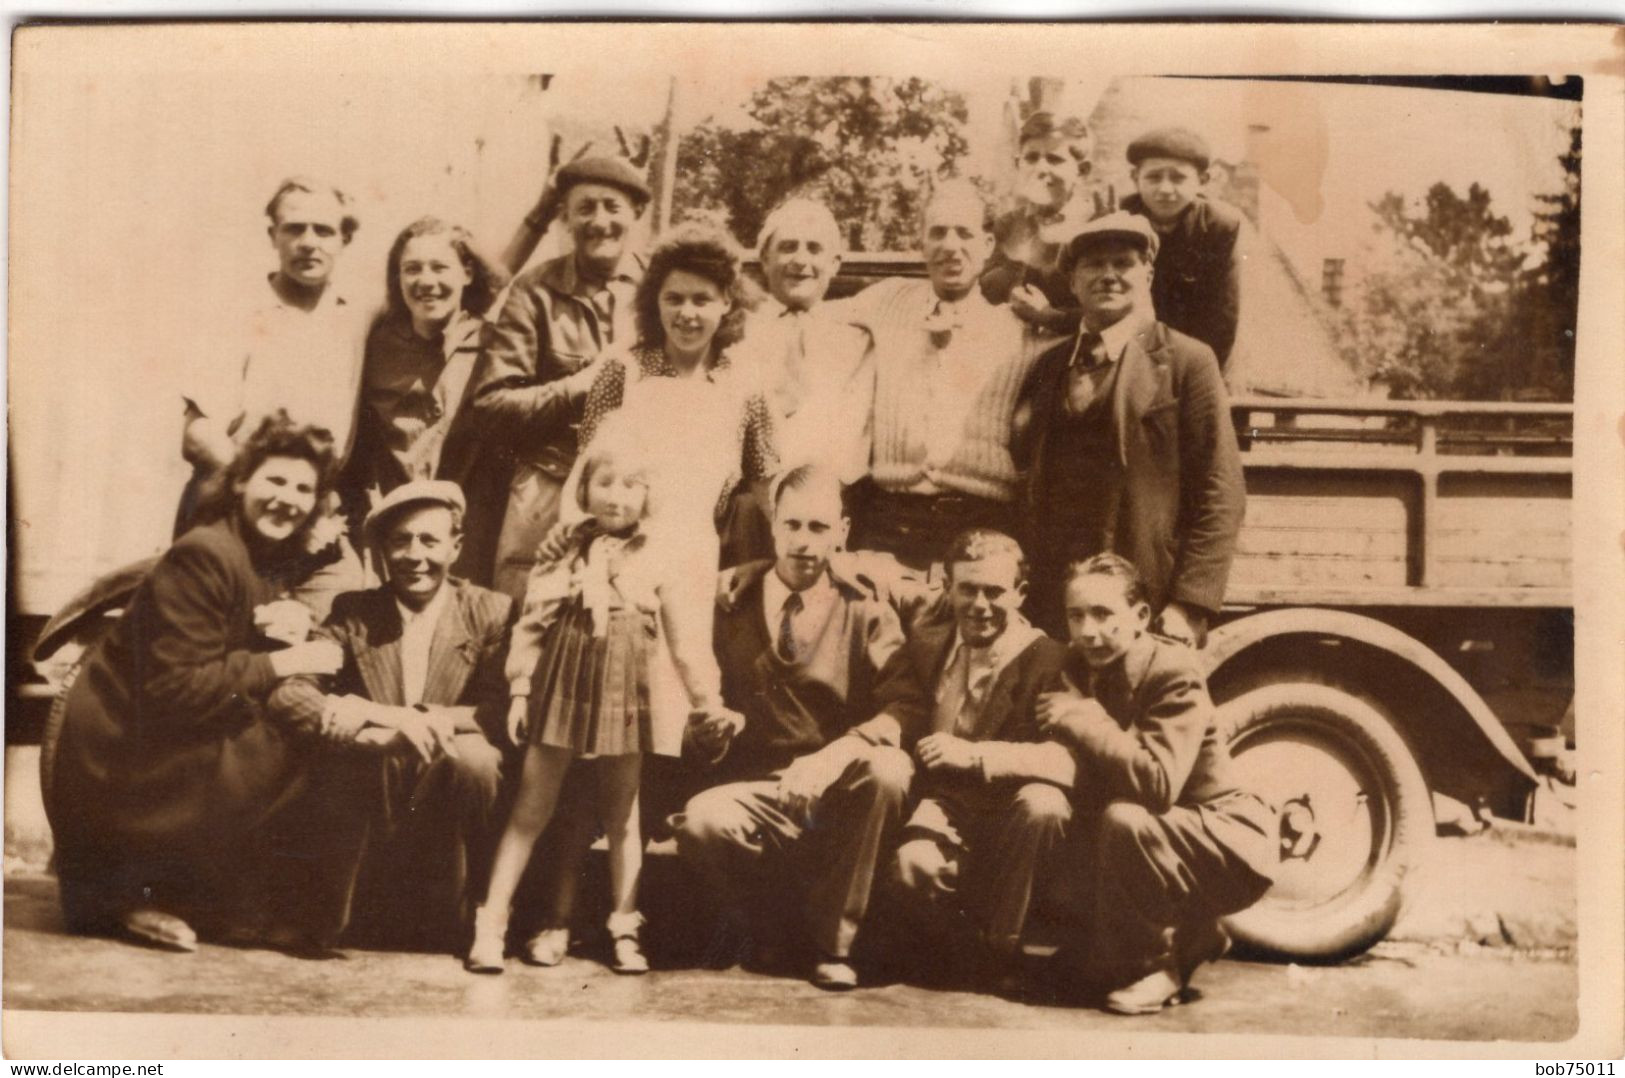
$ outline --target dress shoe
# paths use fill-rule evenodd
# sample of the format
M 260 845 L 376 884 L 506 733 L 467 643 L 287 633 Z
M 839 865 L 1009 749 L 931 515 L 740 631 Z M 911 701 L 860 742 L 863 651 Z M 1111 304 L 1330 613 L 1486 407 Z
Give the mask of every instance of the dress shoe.
M 198 945 L 196 934 L 190 925 L 179 917 L 151 908 L 141 908 L 124 913 L 120 923 L 122 930 L 137 941 L 162 949 L 184 953 L 196 952 Z
M 1142 1015 L 1158 1013 L 1165 1007 L 1178 1001 L 1182 988 L 1175 971 L 1164 968 L 1154 971 L 1127 986 L 1111 992 L 1106 996 L 1103 1005 L 1105 1010 L 1122 1015 Z
M 859 981 L 857 973 L 845 957 L 825 956 L 820 958 L 815 965 L 810 980 L 814 986 L 827 991 L 845 991 L 857 988 Z

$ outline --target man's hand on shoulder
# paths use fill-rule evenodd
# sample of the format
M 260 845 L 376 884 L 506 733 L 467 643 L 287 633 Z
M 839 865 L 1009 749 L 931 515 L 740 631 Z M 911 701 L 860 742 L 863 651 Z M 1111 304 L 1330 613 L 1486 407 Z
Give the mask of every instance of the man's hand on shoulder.
M 1206 611 L 1177 602 L 1169 602 L 1161 613 L 1157 627 L 1161 634 L 1193 648 L 1200 648 L 1205 644 L 1208 620 Z
M 1073 744 L 1084 744 L 1088 739 L 1091 731 L 1098 728 L 1103 723 L 1115 726 L 1115 722 L 1098 701 L 1071 691 L 1060 691 L 1040 694 L 1035 710 L 1035 718 L 1039 729 L 1044 735 L 1059 737 Z

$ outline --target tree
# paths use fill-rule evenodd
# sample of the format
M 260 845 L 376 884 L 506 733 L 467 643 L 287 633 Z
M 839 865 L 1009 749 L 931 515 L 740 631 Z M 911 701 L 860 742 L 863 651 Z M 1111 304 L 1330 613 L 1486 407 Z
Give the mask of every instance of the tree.
M 1569 132 L 1569 149 L 1557 158 L 1563 171 L 1563 186 L 1557 193 L 1537 195 L 1535 201 L 1545 208 L 1535 211 L 1534 239 L 1545 246 L 1545 260 L 1527 273 L 1519 316 L 1525 323 L 1538 369 L 1544 373 L 1555 395 L 1572 401 L 1574 380 L 1575 336 L 1579 291 L 1580 243 L 1581 129 L 1574 125 Z
M 1509 220 L 1492 212 L 1490 194 L 1474 183 L 1464 199 L 1443 183 L 1432 186 L 1419 213 L 1413 213 L 1399 195 L 1391 192 L 1373 204 L 1379 241 L 1377 264 L 1351 292 L 1351 301 L 1340 311 L 1336 328 L 1344 356 L 1366 375 L 1385 382 L 1396 397 L 1457 397 L 1467 399 L 1501 399 L 1531 393 L 1572 401 L 1579 278 L 1581 130 L 1571 126 L 1568 149 L 1557 157 L 1563 176 L 1558 191 L 1534 196 L 1538 206 L 1528 244 L 1514 242 Z
M 1529 349 L 1511 314 L 1526 252 L 1511 243 L 1511 222 L 1491 210 L 1491 193 L 1474 183 L 1463 198 L 1442 182 L 1429 189 L 1420 212 L 1414 214 L 1399 194 L 1391 192 L 1372 204 L 1380 240 L 1376 268 L 1366 275 L 1341 315 L 1338 338 L 1346 357 L 1368 376 L 1386 383 L 1395 397 L 1497 398 L 1524 382 Z
M 963 132 L 968 115 L 963 96 L 920 78 L 773 78 L 751 96 L 745 110 L 750 122 L 736 126 L 710 119 L 680 139 L 677 163 L 676 215 L 711 218 L 727 225 L 742 242 L 753 243 L 768 212 L 792 193 L 822 198 L 849 231 L 846 239 L 852 250 L 884 250 L 910 247 L 919 203 L 932 178 L 949 175 L 969 148 Z

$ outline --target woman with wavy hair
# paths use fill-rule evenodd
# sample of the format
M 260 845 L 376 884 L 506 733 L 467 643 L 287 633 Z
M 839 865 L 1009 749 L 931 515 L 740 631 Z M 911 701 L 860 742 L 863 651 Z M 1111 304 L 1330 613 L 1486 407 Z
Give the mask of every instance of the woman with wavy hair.
M 507 281 L 505 273 L 479 253 L 466 229 L 431 216 L 410 223 L 395 239 L 386 262 L 387 306 L 371 327 L 366 344 L 356 442 L 347 467 L 345 486 L 375 499 L 407 481 L 440 477 L 461 479 L 471 445 L 466 423 L 459 422 L 456 443 L 447 454 L 448 435 L 459 412 L 479 350 L 484 318 Z
M 309 608 L 281 596 L 302 571 L 309 534 L 336 472 L 334 441 L 325 429 L 296 425 L 280 410 L 265 418 L 203 495 L 197 524 L 174 543 L 140 585 L 110 635 L 88 653 L 62 702 L 61 730 L 45 799 L 54 831 L 62 907 L 71 931 L 119 933 L 172 950 L 194 950 L 199 930 L 214 938 L 270 943 L 293 951 L 331 947 L 347 916 L 348 887 L 358 835 L 338 822 L 322 820 L 320 741 L 268 722 L 263 702 L 281 678 L 336 672 L 343 658 L 335 643 L 308 640 Z
M 580 435 L 585 448 L 604 416 L 626 410 L 649 439 L 671 445 L 649 483 L 658 528 L 671 532 L 685 546 L 710 550 L 725 566 L 772 554 L 760 491 L 779 468 L 773 426 L 764 398 L 748 380 L 734 375 L 727 350 L 741 338 L 745 318 L 744 285 L 738 255 L 723 234 L 689 225 L 662 242 L 653 252 L 635 297 L 638 340 L 627 356 L 607 358 L 586 399 Z M 710 545 L 722 531 L 719 546 Z
M 711 639 L 716 567 L 772 555 L 764 488 L 778 467 L 771 419 L 762 393 L 731 369 L 726 349 L 740 339 L 745 315 L 739 258 L 726 237 L 709 229 L 687 225 L 669 236 L 653 252 L 634 297 L 638 343 L 622 356 L 606 356 L 586 399 L 580 431 L 581 453 L 565 489 L 565 505 L 574 505 L 589 447 L 606 417 L 619 412 L 615 425 L 634 432 L 646 445 L 649 558 L 662 564 L 667 579 L 688 581 L 692 593 L 673 597 L 698 639 Z M 643 834 L 660 834 L 667 814 L 682 807 L 686 794 L 675 769 L 689 708 L 670 648 L 661 641 L 652 660 L 649 681 L 651 739 L 642 762 L 641 818 Z M 554 965 L 565 953 L 580 857 L 597 822 L 591 815 L 566 806 L 556 823 L 557 842 L 547 854 L 543 920 L 526 953 L 538 964 Z M 579 521 L 579 514 L 565 520 L 538 548 L 541 559 L 562 557 L 568 526 Z M 577 759 L 571 772 L 596 766 L 593 760 Z

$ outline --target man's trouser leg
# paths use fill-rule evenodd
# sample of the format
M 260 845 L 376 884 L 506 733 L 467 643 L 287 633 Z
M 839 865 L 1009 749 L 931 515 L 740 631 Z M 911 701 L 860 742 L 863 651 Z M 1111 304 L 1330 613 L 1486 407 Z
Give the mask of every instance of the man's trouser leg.
M 1101 816 L 1095 846 L 1094 876 L 1095 902 L 1090 963 L 1112 983 L 1126 984 L 1158 969 L 1174 970 L 1177 962 L 1177 935 L 1181 925 L 1239 910 L 1257 899 L 1256 875 L 1211 836 L 1196 809 L 1176 806 L 1160 816 L 1136 803 L 1117 801 L 1107 806 Z
M 908 825 L 897 858 L 897 874 L 905 890 L 937 911 L 939 919 L 952 921 L 951 908 L 958 901 L 974 916 L 987 943 L 997 954 L 1012 955 L 1019 946 L 1036 882 L 1062 842 L 1072 812 L 1065 792 L 1046 783 L 1029 783 L 1012 790 L 976 790 L 922 801 Z
M 485 887 L 500 818 L 498 812 L 502 754 L 479 733 L 455 735 L 456 756 L 445 755 L 426 765 L 412 756 L 409 770 L 402 773 L 391 804 L 395 810 L 391 836 L 384 848 L 391 863 L 381 871 L 407 902 L 394 904 L 404 913 L 406 936 L 421 944 L 457 948 L 464 943 L 460 935 Z
M 869 747 L 854 761 L 814 806 L 807 830 L 808 852 L 815 860 L 807 908 L 808 924 L 813 944 L 825 956 L 844 959 L 851 955 L 853 943 L 870 905 L 879 860 L 900 825 L 914 768 L 908 756 L 897 748 Z
M 741 919 L 747 949 L 754 949 L 760 941 L 777 936 L 783 925 L 769 924 L 763 914 L 763 861 L 780 858 L 804 833 L 799 823 L 786 813 L 776 797 L 777 783 L 772 779 L 724 784 L 695 794 L 672 820 L 680 858 L 698 874 L 715 909 L 730 920 Z M 714 956 L 731 962 L 735 955 L 722 954 Z
M 807 820 L 794 819 L 777 799 L 777 780 L 729 784 L 702 792 L 690 800 L 676 827 L 680 853 L 713 881 L 718 893 L 748 901 L 756 881 L 740 877 L 758 873 L 764 857 L 786 854 L 799 846 L 813 873 L 806 904 L 806 918 L 813 945 L 826 956 L 846 958 L 869 906 L 879 855 L 900 821 L 913 768 L 906 755 L 897 749 L 869 748 L 845 770 L 813 807 Z
M 1012 954 L 1019 948 L 1037 880 L 1042 879 L 1062 842 L 1071 819 L 1071 807 L 1065 791 L 1046 783 L 1028 783 L 1015 790 L 990 825 L 983 829 L 984 841 L 972 854 L 971 871 L 988 943 L 998 954 Z

